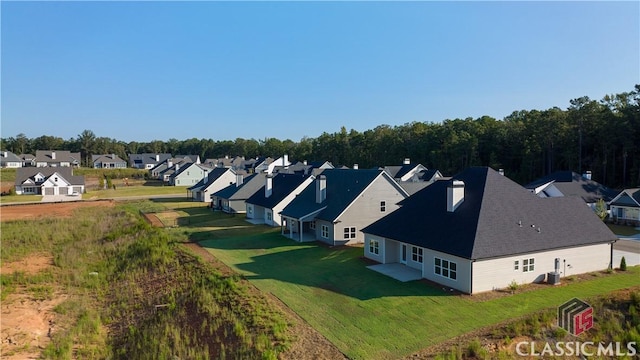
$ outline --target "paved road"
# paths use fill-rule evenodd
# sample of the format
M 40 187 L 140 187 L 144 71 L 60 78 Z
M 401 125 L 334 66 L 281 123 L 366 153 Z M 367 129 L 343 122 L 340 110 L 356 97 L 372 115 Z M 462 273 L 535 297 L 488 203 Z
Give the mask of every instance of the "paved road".
M 176 194 L 154 195 L 128 196 L 104 198 L 92 198 L 86 195 L 74 196 L 43 196 L 41 202 L 44 203 L 67 202 L 80 201 L 109 200 L 119 201 L 152 199 L 180 198 L 184 198 L 185 200 L 189 200 L 185 194 Z M 0 206 L 21 205 L 36 204 L 39 202 L 35 202 L 0 202 Z

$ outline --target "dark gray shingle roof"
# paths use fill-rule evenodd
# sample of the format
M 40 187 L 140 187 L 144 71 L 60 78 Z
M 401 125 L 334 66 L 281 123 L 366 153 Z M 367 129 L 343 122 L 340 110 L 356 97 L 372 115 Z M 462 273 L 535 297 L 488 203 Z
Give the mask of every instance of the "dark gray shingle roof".
M 616 191 L 605 186 L 593 180 L 588 180 L 581 175 L 570 171 L 558 171 L 538 179 L 524 186 L 528 189 L 533 189 L 537 187 L 553 181 L 553 185 L 565 196 L 580 196 L 585 202 L 590 203 L 596 202 L 597 200 L 602 199 L 607 202 L 612 200 L 617 195 Z
M 465 182 L 464 201 L 454 212 L 447 212 L 447 188 L 451 181 L 438 181 L 401 202 L 401 208 L 365 228 L 364 232 L 439 251 L 468 259 L 481 259 L 505 256 L 615 241 L 616 237 L 581 199 L 576 197 L 541 198 L 531 193 L 513 181 L 493 170 L 485 167 L 472 167 L 451 178 Z
M 264 186 L 266 173 L 260 173 L 258 174 L 253 174 L 249 176 L 244 178 L 243 182 L 239 187 L 234 184 L 230 185 L 219 191 L 213 194 L 213 195 L 222 199 L 233 200 L 245 200 L 253 195 Z
M 278 204 L 287 196 L 306 180 L 309 176 L 297 174 L 276 174 L 272 180 L 272 193 L 269 197 L 265 197 L 264 182 L 262 187 L 245 202 L 268 208 L 271 208 Z

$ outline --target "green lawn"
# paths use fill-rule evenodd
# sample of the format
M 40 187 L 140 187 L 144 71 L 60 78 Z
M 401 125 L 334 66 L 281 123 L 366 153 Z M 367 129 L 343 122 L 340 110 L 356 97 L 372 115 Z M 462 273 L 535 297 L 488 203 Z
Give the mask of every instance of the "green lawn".
M 7 195 L 0 198 L 0 202 L 5 203 L 27 202 L 41 202 L 42 198 L 42 195 Z
M 640 233 L 640 231 L 636 230 L 635 227 L 631 226 L 627 226 L 611 224 L 607 224 L 607 225 L 611 230 L 614 234 L 618 235 L 627 236 L 632 236 Z
M 91 199 L 95 198 L 99 199 L 135 196 L 160 195 L 167 195 L 182 194 L 187 196 L 187 187 L 175 186 L 116 186 L 116 189 L 98 190 L 91 190 L 82 195 L 84 199 Z
M 263 291 L 274 294 L 325 336 L 350 358 L 378 359 L 397 358 L 479 328 L 522 316 L 546 308 L 553 308 L 573 297 L 585 298 L 640 284 L 640 267 L 614 276 L 594 276 L 592 280 L 517 294 L 483 302 L 479 302 L 468 296 L 454 296 L 418 281 L 402 283 L 365 268 L 361 248 L 330 249 L 316 244 L 300 244 L 280 236 L 277 229 L 248 236 L 225 237 L 213 230 L 208 236 L 206 231 L 196 233 L 197 239 L 210 238 L 199 243 L 222 261 L 241 273 Z M 226 225 L 243 226 L 242 219 L 226 219 Z

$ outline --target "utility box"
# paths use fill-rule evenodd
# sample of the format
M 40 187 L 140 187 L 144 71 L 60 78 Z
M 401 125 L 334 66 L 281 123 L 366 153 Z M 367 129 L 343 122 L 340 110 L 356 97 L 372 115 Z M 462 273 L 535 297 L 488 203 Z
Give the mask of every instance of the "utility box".
M 560 283 L 560 273 L 556 272 L 549 272 L 547 275 L 547 283 L 552 285 L 556 285 Z

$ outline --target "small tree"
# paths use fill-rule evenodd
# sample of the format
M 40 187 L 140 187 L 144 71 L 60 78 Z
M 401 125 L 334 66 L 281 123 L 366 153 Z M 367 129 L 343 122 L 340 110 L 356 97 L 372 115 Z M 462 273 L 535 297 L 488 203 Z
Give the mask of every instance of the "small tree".
M 623 256 L 620 263 L 620 269 L 621 271 L 625 271 L 627 270 L 627 266 L 625 257 Z
M 603 199 L 599 199 L 595 205 L 595 210 L 596 214 L 600 217 L 600 219 L 604 221 L 607 217 L 608 216 L 607 207 L 605 202 Z

